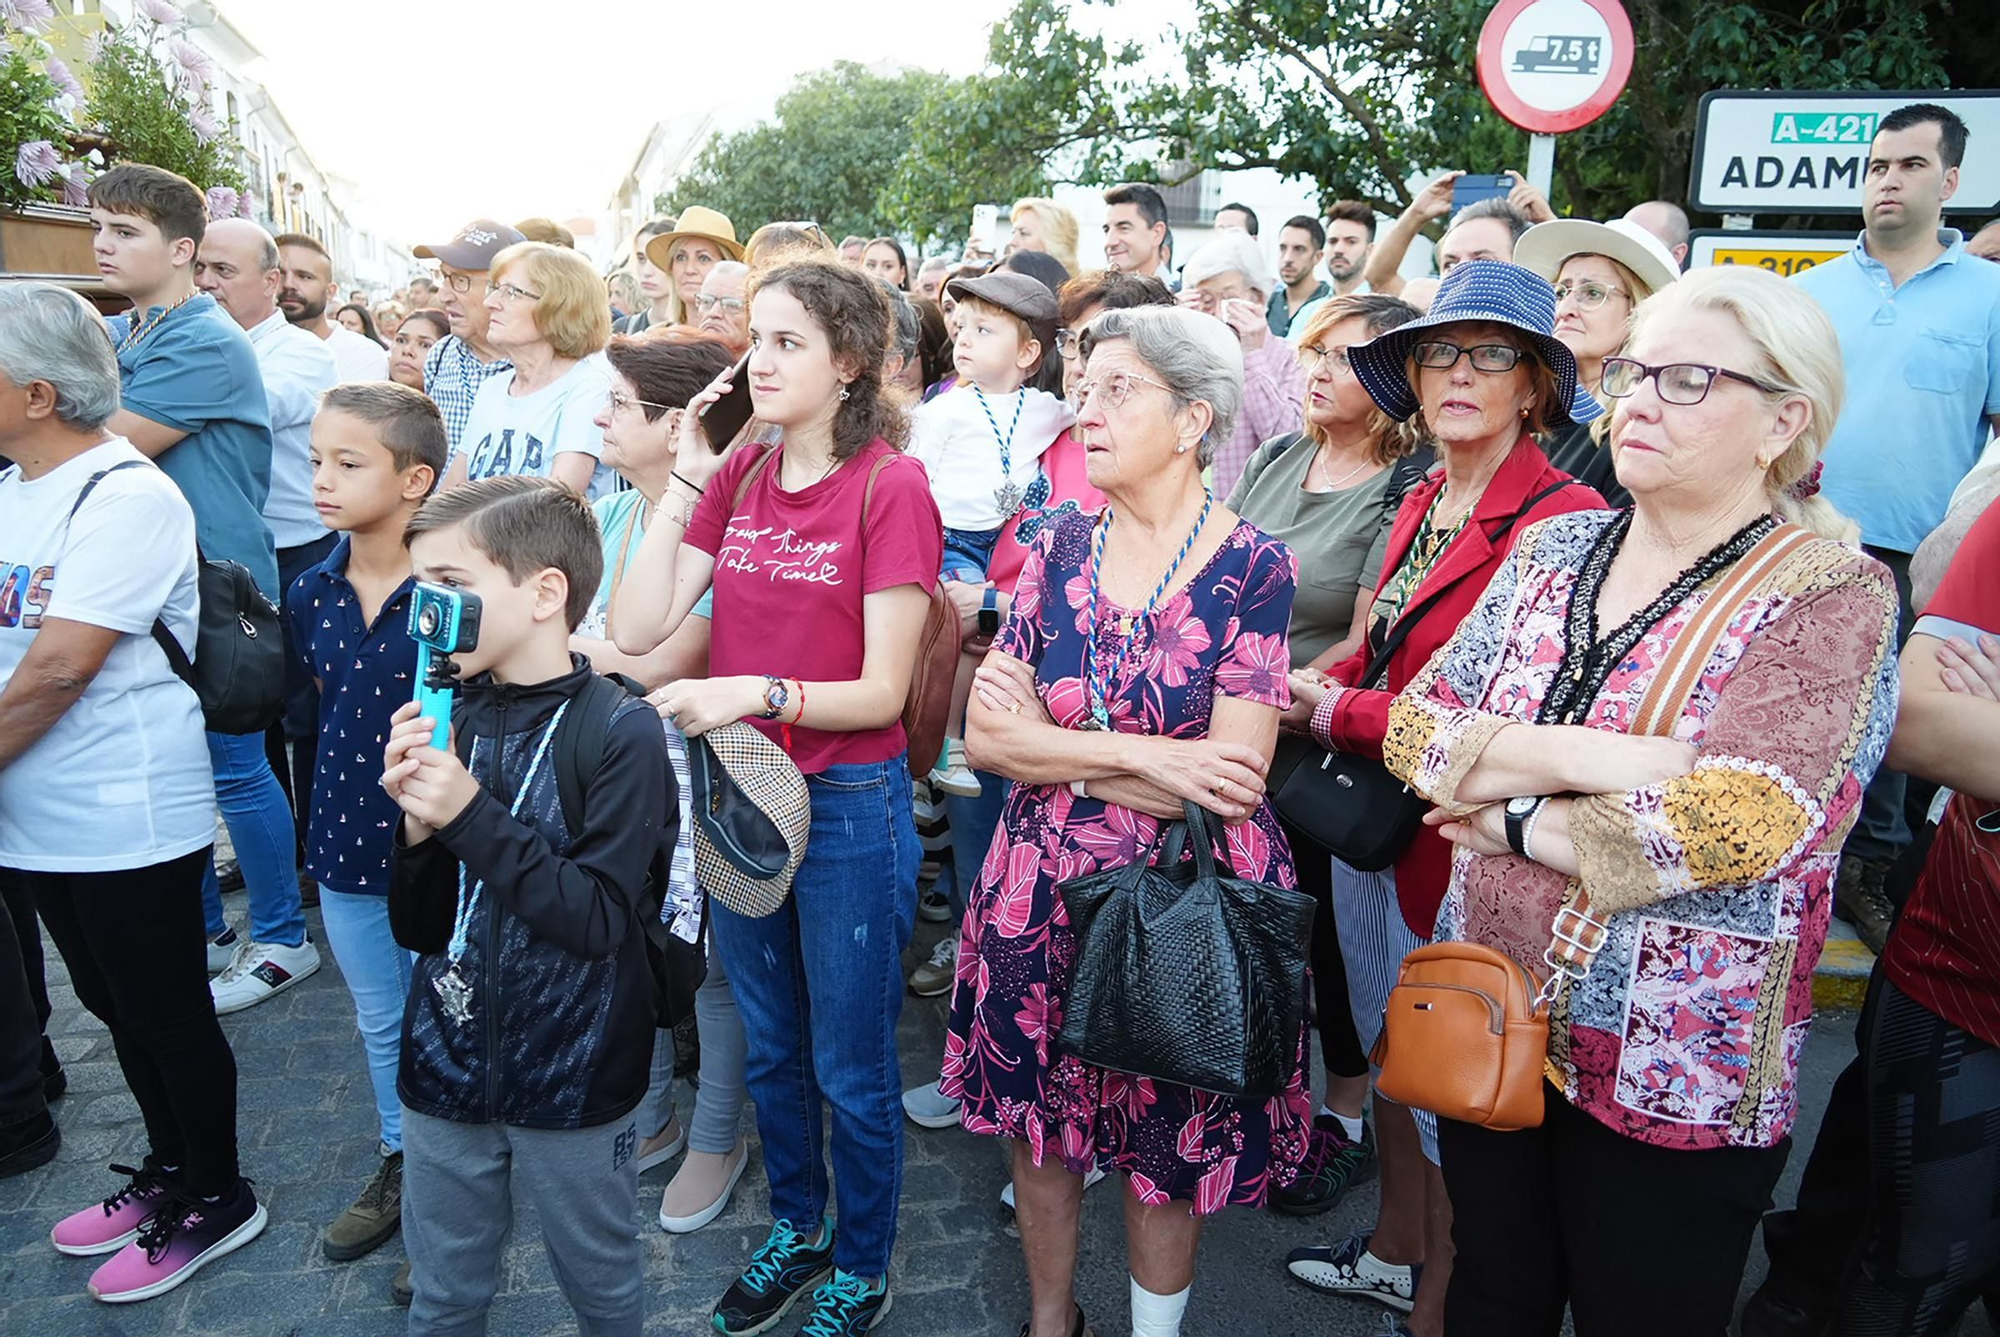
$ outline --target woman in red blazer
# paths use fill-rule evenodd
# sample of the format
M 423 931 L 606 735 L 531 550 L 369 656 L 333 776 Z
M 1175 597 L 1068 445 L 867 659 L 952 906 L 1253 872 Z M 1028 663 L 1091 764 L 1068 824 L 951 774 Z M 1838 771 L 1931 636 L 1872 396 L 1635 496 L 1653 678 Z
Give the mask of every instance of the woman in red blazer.
M 1406 496 L 1394 520 L 1369 620 L 1368 645 L 1323 675 L 1307 671 L 1293 675 L 1293 697 L 1309 704 L 1311 734 L 1329 749 L 1380 759 L 1392 700 L 1470 613 L 1523 527 L 1545 516 L 1605 506 L 1596 492 L 1551 466 L 1532 438 L 1538 433 L 1596 417 L 1601 407 L 1577 383 L 1573 356 L 1553 335 L 1555 300 L 1546 279 L 1497 260 L 1456 265 L 1443 281 L 1428 315 L 1350 350 L 1352 371 L 1385 414 L 1400 421 L 1421 413 L 1441 464 Z M 1412 1337 L 1440 1337 L 1450 1262 L 1450 1207 L 1437 1166 L 1435 1118 L 1424 1111 L 1404 1111 L 1375 1092 L 1383 1203 L 1375 1229 L 1323 1247 L 1297 1249 L 1287 1258 L 1290 1275 L 1319 1290 L 1371 1298 L 1407 1313 Z M 1423 828 L 1389 871 L 1367 872 L 1333 859 L 1334 906 L 1355 1023 L 1364 1049 L 1371 1049 L 1403 957 L 1427 942 L 1448 881 L 1452 847 L 1431 828 Z M 1406 612 L 1415 619 L 1369 688 L 1360 687 L 1373 659 Z

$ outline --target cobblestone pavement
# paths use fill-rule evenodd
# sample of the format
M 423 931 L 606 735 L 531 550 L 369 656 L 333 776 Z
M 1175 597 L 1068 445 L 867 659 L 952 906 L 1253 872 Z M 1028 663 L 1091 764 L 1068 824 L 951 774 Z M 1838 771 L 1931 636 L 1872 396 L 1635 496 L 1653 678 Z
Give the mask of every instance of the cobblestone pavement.
M 369 1336 L 403 1332 L 404 1312 L 389 1304 L 389 1281 L 402 1256 L 396 1241 L 358 1263 L 332 1264 L 322 1258 L 317 1234 L 352 1198 L 373 1168 L 373 1108 L 350 1003 L 309 911 L 325 964 L 319 973 L 282 997 L 223 1021 L 239 1060 L 241 1158 L 272 1215 L 265 1235 L 168 1297 L 115 1309 L 93 1303 L 82 1291 L 93 1261 L 60 1257 L 45 1237 L 56 1218 L 108 1192 L 107 1161 L 138 1158 L 137 1116 L 102 1028 L 77 1006 L 51 949 L 51 984 L 57 997 L 53 1036 L 71 1077 L 70 1095 L 56 1107 L 65 1137 L 61 1158 L 39 1171 L 0 1183 L 0 1332 L 12 1337 L 201 1333 L 222 1337 Z M 927 1132 L 911 1127 L 894 1283 L 897 1301 L 884 1331 L 892 1337 L 1012 1337 L 1024 1317 L 1026 1298 L 1018 1245 L 995 1198 L 1006 1179 L 1000 1147 L 955 1130 Z M 1366 1302 L 1328 1300 L 1287 1280 L 1280 1263 L 1287 1248 L 1367 1226 L 1375 1209 L 1372 1183 L 1318 1221 L 1296 1221 L 1248 1211 L 1227 1212 L 1210 1226 L 1186 1326 L 1189 1335 L 1248 1332 L 1343 1337 L 1383 1333 L 1385 1312 Z M 708 1309 L 767 1230 L 760 1156 L 754 1162 L 729 1212 L 701 1234 L 672 1238 L 647 1225 L 648 1334 L 704 1332 Z M 530 1209 L 522 1205 L 490 1330 L 501 1337 L 575 1331 L 537 1237 Z M 1079 1278 L 1081 1298 L 1105 1337 L 1121 1332 L 1128 1291 L 1118 1198 L 1108 1183 L 1088 1197 Z M 1788 1202 L 1830 1082 L 1852 1051 L 1852 1016 L 1824 1017 L 1806 1051 L 1806 1114 L 1781 1200 Z M 944 1000 L 909 1000 L 899 1032 L 907 1080 L 936 1073 Z M 671 1164 L 643 1177 L 640 1210 L 649 1223 Z M 1991 1333 L 1975 1315 L 1965 1337 Z M 918 946 L 926 951 L 937 930 L 923 927 Z M 1755 1250 L 1752 1283 L 1763 1265 Z

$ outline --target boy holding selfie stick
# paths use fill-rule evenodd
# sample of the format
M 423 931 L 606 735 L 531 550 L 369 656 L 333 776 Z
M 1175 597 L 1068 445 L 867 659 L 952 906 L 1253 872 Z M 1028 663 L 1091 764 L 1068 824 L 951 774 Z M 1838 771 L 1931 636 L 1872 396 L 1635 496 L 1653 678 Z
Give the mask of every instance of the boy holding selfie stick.
M 388 909 L 397 941 L 419 954 L 407 1007 L 399 1081 L 406 1157 L 403 1227 L 412 1266 L 411 1333 L 482 1330 L 499 1278 L 515 1188 L 533 1199 L 553 1269 L 585 1335 L 637 1337 L 643 1325 L 643 1257 L 637 1231 L 637 1130 L 633 1112 L 646 1088 L 656 1011 L 642 925 L 653 864 L 674 839 L 674 790 L 658 715 L 634 697 L 609 710 L 594 771 L 570 776 L 581 797 L 573 816 L 563 776 L 574 741 L 561 731 L 567 714 L 586 721 L 607 685 L 568 645 L 598 585 L 603 562 L 596 523 L 584 499 L 554 480 L 500 476 L 463 485 L 428 501 L 405 530 L 421 601 L 456 610 L 431 620 L 465 625 L 477 605 L 477 644 L 454 639 L 455 684 L 449 747 L 433 746 L 436 723 L 408 701 L 395 712 L 381 783 L 400 808 Z

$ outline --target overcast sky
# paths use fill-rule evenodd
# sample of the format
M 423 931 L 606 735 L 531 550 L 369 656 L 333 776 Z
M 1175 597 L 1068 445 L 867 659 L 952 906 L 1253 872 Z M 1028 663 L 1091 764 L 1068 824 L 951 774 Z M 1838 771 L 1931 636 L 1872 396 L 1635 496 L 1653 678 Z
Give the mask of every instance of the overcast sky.
M 651 125 L 680 109 L 764 109 L 795 75 L 845 58 L 869 64 L 886 59 L 964 74 L 983 65 L 989 26 L 1009 12 L 1009 0 L 863 0 L 844 4 L 782 0 L 697 4 L 676 0 L 495 0 L 482 6 L 439 0 L 341 0 L 331 5 L 291 0 L 221 0 L 224 11 L 270 61 L 261 77 L 321 168 L 361 185 L 355 221 L 407 244 L 444 236 L 470 216 L 590 215 L 602 208 L 640 150 Z

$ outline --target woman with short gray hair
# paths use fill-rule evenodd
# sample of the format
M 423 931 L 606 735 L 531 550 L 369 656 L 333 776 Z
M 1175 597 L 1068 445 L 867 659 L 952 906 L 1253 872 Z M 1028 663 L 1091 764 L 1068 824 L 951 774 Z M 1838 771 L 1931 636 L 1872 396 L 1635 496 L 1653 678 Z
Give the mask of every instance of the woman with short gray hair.
M 1295 1178 L 1310 1128 L 1302 1028 L 1284 1095 L 1268 1100 L 1231 1098 L 1087 1065 L 1057 1041 L 1077 947 L 1056 883 L 1147 856 L 1160 829 L 1193 802 L 1221 816 L 1238 875 L 1291 888 L 1293 864 L 1263 789 L 1281 712 L 1289 705 L 1287 636 L 1297 571 L 1292 553 L 1216 501 L 1201 473 L 1242 402 L 1240 356 L 1230 332 L 1205 315 L 1164 307 L 1104 312 L 1081 335 L 1085 374 L 1071 393 L 1090 483 L 1108 498 L 1102 512 L 1065 514 L 1045 525 L 1020 577 L 1010 615 L 977 675 L 966 740 L 973 765 L 1014 780 L 994 844 L 965 916 L 941 1085 L 970 1131 L 1011 1139 L 1017 1211 L 1033 1306 L 1027 1337 L 1067 1337 L 1087 1330 L 1073 1290 L 1080 1203 L 1087 1173 L 1123 1173 L 1134 1334 L 1162 1337 L 1180 1332 L 1203 1218 L 1229 1205 L 1261 1206 L 1271 1188 Z
M 1270 266 L 1255 239 L 1241 232 L 1222 231 L 1196 251 L 1183 270 L 1182 306 L 1217 318 L 1241 349 L 1241 412 L 1233 415 L 1233 429 L 1217 433 L 1212 481 L 1219 494 L 1228 495 L 1235 487 L 1259 445 L 1273 437 L 1299 429 L 1306 386 L 1305 373 L 1290 343 L 1270 335 L 1266 309 L 1274 283 Z
M 172 637 L 181 656 L 193 655 L 198 611 L 195 517 L 179 490 L 149 459 L 103 426 L 119 406 L 119 371 L 106 325 L 80 296 L 50 284 L 0 284 L 0 454 L 15 463 L 0 475 L 0 524 L 17 577 L 0 586 L 0 866 L 17 872 L 65 962 L 80 1002 L 107 1026 L 149 1143 L 127 1182 L 54 1225 L 52 1243 L 66 1255 L 111 1254 L 90 1278 L 89 1293 L 106 1302 L 141 1300 L 178 1286 L 204 1264 L 252 1240 L 267 1218 L 238 1169 L 235 1065 L 207 987 L 201 884 L 215 834 L 215 798 L 199 700 L 172 668 L 161 643 Z M 0 1173 L 19 1172 L 52 1158 L 61 1144 L 30 1062 L 31 1091 L 0 1090 Z

